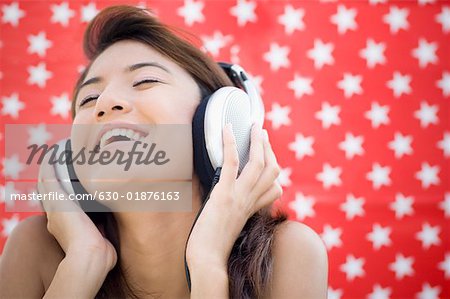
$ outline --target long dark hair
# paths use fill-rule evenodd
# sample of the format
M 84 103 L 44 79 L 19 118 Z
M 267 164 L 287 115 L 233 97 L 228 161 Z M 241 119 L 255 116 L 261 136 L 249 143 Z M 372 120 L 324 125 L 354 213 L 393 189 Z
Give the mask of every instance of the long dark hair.
M 130 6 L 121 5 L 109 7 L 101 11 L 89 24 L 84 35 L 83 47 L 86 56 L 90 62 L 78 80 L 73 92 L 72 102 L 75 103 L 80 84 L 84 81 L 91 64 L 101 52 L 114 43 L 121 40 L 133 40 L 141 42 L 150 46 L 157 51 L 174 61 L 191 75 L 199 86 L 203 94 L 213 92 L 221 87 L 233 85 L 220 66 L 187 40 L 186 32 L 164 25 L 146 9 Z M 272 257 L 271 252 L 275 228 L 281 223 L 287 219 L 287 215 L 279 210 L 272 216 L 270 207 L 266 207 L 249 218 L 234 245 L 228 261 L 229 291 L 231 298 L 259 298 L 264 295 L 271 283 L 272 268 Z M 108 274 L 95 298 L 123 298 L 127 297 L 138 298 L 140 293 L 127 281 L 125 269 L 121 266 L 120 253 L 120 242 L 117 225 L 113 213 L 97 213 L 89 212 L 88 215 L 97 226 L 101 229 L 117 251 L 118 260 L 115 266 Z M 202 183 L 200 191 L 203 203 L 209 190 L 210 186 Z M 75 116 L 75 107 L 73 103 L 71 116 Z M 200 171 L 194 168 L 195 173 Z

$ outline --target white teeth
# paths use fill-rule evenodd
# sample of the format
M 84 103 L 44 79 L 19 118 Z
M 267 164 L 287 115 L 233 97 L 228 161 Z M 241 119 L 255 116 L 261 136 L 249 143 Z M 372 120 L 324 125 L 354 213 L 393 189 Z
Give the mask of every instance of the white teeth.
M 142 134 L 131 129 L 126 129 L 116 128 L 108 131 L 104 133 L 100 140 L 100 148 L 104 147 L 107 140 L 113 136 L 123 136 L 127 137 L 131 140 L 138 140 L 144 143 L 144 137 L 140 135 Z

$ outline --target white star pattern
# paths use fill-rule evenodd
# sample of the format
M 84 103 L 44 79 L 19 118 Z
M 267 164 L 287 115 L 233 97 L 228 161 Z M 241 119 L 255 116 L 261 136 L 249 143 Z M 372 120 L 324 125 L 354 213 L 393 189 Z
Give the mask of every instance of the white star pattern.
M 441 288 L 438 286 L 433 287 L 428 283 L 424 283 L 422 286 L 422 290 L 418 293 L 416 294 L 416 298 L 419 299 L 439 299 L 439 295 L 441 291 Z
M 417 172 L 416 171 L 415 178 L 421 181 L 422 187 L 422 188 L 427 189 L 431 185 L 439 185 L 440 181 L 439 176 L 438 178 L 438 173 L 440 169 L 439 166 L 430 166 L 428 163 L 424 162 L 421 166 L 421 170 Z
M 442 210 L 444 211 L 444 217 L 446 218 L 450 218 L 450 192 L 446 192 L 443 200 L 439 203 L 438 207 Z
M 24 164 L 19 161 L 19 157 L 16 153 L 8 158 L 4 158 L 2 162 L 3 168 L 3 172 L 4 176 L 10 179 L 18 179 L 19 177 L 19 173 L 25 169 L 25 168 Z
M 406 30 L 409 29 L 409 24 L 407 18 L 409 14 L 409 10 L 406 8 L 401 9 L 395 6 L 391 6 L 388 14 L 384 15 L 383 20 L 385 23 L 389 24 L 390 30 L 392 34 L 396 34 L 400 29 Z
M 351 133 L 346 133 L 345 138 L 345 140 L 339 143 L 339 149 L 345 151 L 346 159 L 353 159 L 354 155 L 358 155 L 362 156 L 364 152 L 362 145 L 364 141 L 364 137 L 362 136 L 355 136 Z
M 280 46 L 276 43 L 271 43 L 270 45 L 270 49 L 268 52 L 264 53 L 263 58 L 265 61 L 269 62 L 271 70 L 273 71 L 277 71 L 281 68 L 287 68 L 290 66 L 290 62 L 288 58 L 288 55 L 290 51 L 289 47 L 282 47 Z
M 343 293 L 342 289 L 335 289 L 337 290 L 330 288 L 332 287 L 328 287 L 327 294 L 327 299 L 341 299 Z
M 251 22 L 255 23 L 257 20 L 257 15 L 255 14 L 256 2 L 252 1 L 242 0 L 237 0 L 237 5 L 231 8 L 230 10 L 230 14 L 236 17 L 238 21 L 238 26 L 242 27 L 242 26 L 246 26 L 247 22 Z
M 392 243 L 391 240 L 389 236 L 392 230 L 390 227 L 382 227 L 379 223 L 375 223 L 372 228 L 372 231 L 366 235 L 366 239 L 367 239 L 372 242 L 373 250 L 378 250 L 383 246 L 389 247 Z
M 430 105 L 424 101 L 422 101 L 420 105 L 420 109 L 415 111 L 414 114 L 415 117 L 420 120 L 420 124 L 422 128 L 426 128 L 427 127 L 431 124 L 437 124 L 439 121 L 437 115 L 438 110 L 438 106 L 436 105 Z
M 414 257 L 406 257 L 402 254 L 396 254 L 396 258 L 394 262 L 389 265 L 389 269 L 394 272 L 397 280 L 401 280 L 402 279 L 406 276 L 411 276 L 411 278 L 414 274 L 414 270 L 412 266 L 414 262 Z
M 346 277 L 347 281 L 351 281 L 355 279 L 357 277 L 363 277 L 365 274 L 363 267 L 365 260 L 364 258 L 356 258 L 352 255 L 347 255 L 345 264 L 340 265 L 339 269 L 346 274 Z
M 71 18 L 74 17 L 75 13 L 74 11 L 70 9 L 68 2 L 64 2 L 60 4 L 52 4 L 51 7 L 52 12 L 51 23 L 60 23 L 62 26 L 67 27 Z
M 12 117 L 13 119 L 17 119 L 19 115 L 20 110 L 24 110 L 25 106 L 24 102 L 20 101 L 19 97 L 17 93 L 13 93 L 8 97 L 2 97 L 2 105 L 3 103 L 2 111 L 2 115 L 8 115 Z
M 8 237 L 20 221 L 18 216 L 19 215 L 15 214 L 10 218 L 6 218 L 2 219 L 2 224 L 3 228 L 2 233 L 3 236 Z
M 87 23 L 91 21 L 99 12 L 100 11 L 96 8 L 96 4 L 94 3 L 90 3 L 87 5 L 83 5 L 81 8 L 81 22 L 85 22 Z
M 342 80 L 338 82 L 337 87 L 343 90 L 344 90 L 344 94 L 345 98 L 349 98 L 353 96 L 355 94 L 362 94 L 363 91 L 361 87 L 362 76 L 360 75 L 353 75 L 349 73 L 344 73 L 344 76 Z
M 323 231 L 321 235 L 320 236 L 327 248 L 327 250 L 331 250 L 334 247 L 340 247 L 342 246 L 342 242 L 340 238 L 342 234 L 342 229 L 340 228 L 334 228 L 330 225 L 326 224 L 323 229 Z
M 284 26 L 286 35 L 290 35 L 293 34 L 296 30 L 300 30 L 298 31 L 304 30 L 305 26 L 303 19 L 305 13 L 303 9 L 296 9 L 291 5 L 286 5 L 284 8 L 284 13 L 278 17 L 278 23 Z
M 326 163 L 323 166 L 322 171 L 315 176 L 317 180 L 322 182 L 323 186 L 323 188 L 328 189 L 332 186 L 340 186 L 342 183 L 340 176 L 342 169 L 341 167 L 332 167 L 330 164 Z
M 395 157 L 398 159 L 403 157 L 403 155 L 412 155 L 413 151 L 411 145 L 412 140 L 412 136 L 408 135 L 409 136 L 403 135 L 399 132 L 396 132 L 395 135 L 394 140 L 393 140 L 388 143 L 388 147 L 395 152 Z
M 450 32 L 450 7 L 446 6 L 442 6 L 442 9 L 440 13 L 435 16 L 435 21 L 441 24 L 443 33 L 447 33 Z
M 308 95 L 312 95 L 313 93 L 313 89 L 311 85 L 313 80 L 312 79 L 312 78 L 307 77 L 303 77 L 296 73 L 294 74 L 294 78 L 292 81 L 288 82 L 288 88 L 294 90 L 295 98 L 299 99 L 304 96 L 303 95 L 307 94 Z
M 20 10 L 19 3 L 17 2 L 10 3 L 12 4 L 2 6 L 2 13 L 3 11 L 2 22 L 4 24 L 10 24 L 14 27 L 17 27 L 21 18 L 25 17 L 25 11 L 21 9 Z
M 339 5 L 336 14 L 332 15 L 330 18 L 331 23 L 335 24 L 337 26 L 339 34 L 344 34 L 349 30 L 356 30 L 357 28 L 357 24 L 355 20 L 355 18 L 357 14 L 357 10 L 355 9 L 348 9 L 343 5 Z
M 445 259 L 441 261 L 438 265 L 438 269 L 439 269 L 445 272 L 444 273 L 446 279 L 450 279 L 450 253 L 446 253 L 445 255 Z
M 389 204 L 390 209 L 394 211 L 396 219 L 401 219 L 405 216 L 407 215 L 412 216 L 414 213 L 412 206 L 414 202 L 414 198 L 411 196 L 405 196 L 401 193 L 397 193 L 395 197 L 395 201 Z
M 313 217 L 315 216 L 315 212 L 313 208 L 315 201 L 314 197 L 310 196 L 306 196 L 302 193 L 296 193 L 295 196 L 295 200 L 289 203 L 289 208 L 290 208 L 295 211 L 297 220 L 303 220 L 307 217 Z
M 390 171 L 391 173 L 391 168 L 388 166 L 382 166 L 378 163 L 373 163 L 371 172 L 367 173 L 366 178 L 371 181 L 372 181 L 372 185 L 374 189 L 378 189 L 383 186 L 387 186 L 391 185 L 391 180 L 389 177 Z
M 442 76 L 440 80 L 436 82 L 436 86 L 442 90 L 443 96 L 447 97 L 450 96 L 450 72 L 449 72 L 446 71 L 442 73 Z
M 41 88 L 44 88 L 46 85 L 46 81 L 50 78 L 52 77 L 52 72 L 51 72 L 46 69 L 46 65 L 43 61 L 36 66 L 29 66 L 27 69 L 30 75 L 27 81 L 27 83 L 31 85 L 35 84 Z
M 339 118 L 339 113 L 341 110 L 339 106 L 332 106 L 327 102 L 323 102 L 321 106 L 321 110 L 316 112 L 314 117 L 318 119 L 322 122 L 322 126 L 324 129 L 328 129 L 331 125 L 340 125 L 341 123 L 340 116 Z
M 422 226 L 422 230 L 417 233 L 416 233 L 415 237 L 422 242 L 422 248 L 424 249 L 428 249 L 433 245 L 437 246 L 442 242 L 439 238 L 439 233 L 441 230 L 439 226 L 432 226 L 428 223 L 424 223 Z
M 292 183 L 290 179 L 290 175 L 292 174 L 292 169 L 289 167 L 285 167 L 287 168 L 282 168 L 277 179 L 278 183 L 283 187 L 289 187 Z
M 27 50 L 28 53 L 31 54 L 36 53 L 40 57 L 45 57 L 47 49 L 52 46 L 52 42 L 47 39 L 46 37 L 46 33 L 42 31 L 35 35 L 30 35 L 28 36 L 28 40 L 30 44 Z
M 430 4 L 435 3 L 436 0 L 418 0 L 418 4 L 421 6 L 423 6 L 427 4 Z
M 52 107 L 51 112 L 50 110 L 51 115 L 59 115 L 64 119 L 68 118 L 70 110 L 71 110 L 71 101 L 70 101 L 67 93 L 63 93 L 61 96 L 57 97 L 55 96 L 51 97 Z
M 314 142 L 314 137 L 310 136 L 306 137 L 301 134 L 297 133 L 295 136 L 295 141 L 289 144 L 288 147 L 291 150 L 295 152 L 295 156 L 297 160 L 301 160 L 302 159 L 306 156 L 313 156 L 314 154 L 314 150 L 312 146 Z
M 428 43 L 425 39 L 421 38 L 419 41 L 418 47 L 412 50 L 412 56 L 419 60 L 419 64 L 420 68 L 424 68 L 429 64 L 437 64 L 438 60 L 436 53 L 435 53 L 438 47 L 436 42 Z
M 372 128 L 377 128 L 382 124 L 387 125 L 391 122 L 390 121 L 388 116 L 389 108 L 388 106 L 380 106 L 377 102 L 373 102 L 371 105 L 371 110 L 368 111 L 364 114 L 366 118 L 368 118 L 371 122 Z
M 332 53 L 334 49 L 334 45 L 331 43 L 325 43 L 323 42 L 319 39 L 315 39 L 314 42 L 314 47 L 307 52 L 307 56 L 314 61 L 314 66 L 316 69 L 320 69 L 325 65 L 333 65 L 334 63 L 334 59 L 332 55 Z
M 289 117 L 289 112 L 290 114 L 291 110 L 290 106 L 286 106 L 282 107 L 277 103 L 273 103 L 272 105 L 272 109 L 270 112 L 266 113 L 266 119 L 270 120 L 272 123 L 272 128 L 276 130 L 280 128 L 280 127 L 284 125 L 287 126 L 291 124 L 291 121 Z
M 204 7 L 204 3 L 202 1 L 186 0 L 184 2 L 184 6 L 178 8 L 177 13 L 180 16 L 184 18 L 184 21 L 186 25 L 191 26 L 196 22 L 201 23 L 203 23 L 205 19 L 202 11 Z
M 352 194 L 348 194 L 346 197 L 346 201 L 340 205 L 340 210 L 344 212 L 345 212 L 346 218 L 347 220 L 351 220 L 356 216 L 358 216 L 363 217 L 365 214 L 365 210 L 364 212 L 363 206 L 365 202 L 364 198 L 360 197 L 361 198 L 357 198 Z
M 45 144 L 51 139 L 52 135 L 51 133 L 46 130 L 46 125 L 44 124 L 40 124 L 36 126 L 31 126 L 27 129 L 29 137 L 28 141 L 28 145 L 32 145 L 35 144 L 39 146 Z
M 384 288 L 381 285 L 377 284 L 373 286 L 373 288 L 372 293 L 369 294 L 367 298 L 370 299 L 389 299 L 392 292 L 392 289 L 388 287 Z
M 443 137 L 440 141 L 437 142 L 437 147 L 443 151 L 443 155 L 447 158 L 450 157 L 450 132 L 444 132 Z
M 203 45 L 204 49 L 211 53 L 215 57 L 219 55 L 220 49 L 221 49 L 229 44 L 232 40 L 233 39 L 231 35 L 224 35 L 220 32 L 219 31 L 215 31 L 212 36 L 202 36 L 201 38 L 203 42 Z
M 393 77 L 394 78 L 387 82 L 387 86 L 391 89 L 393 90 L 394 96 L 394 97 L 398 98 L 399 97 L 403 94 L 410 94 L 412 91 L 410 85 L 411 80 L 411 76 L 409 75 L 403 75 L 399 72 L 394 72 Z
M 385 3 L 388 1 L 386 0 L 369 0 L 369 4 L 372 5 L 376 5 L 380 3 Z
M 366 48 L 363 49 L 359 51 L 360 56 L 366 60 L 366 64 L 368 68 L 373 68 L 378 64 L 382 65 L 386 64 L 386 59 L 384 55 L 384 52 L 386 48 L 386 44 L 381 42 L 380 43 L 376 43 L 373 39 L 367 39 L 366 44 Z

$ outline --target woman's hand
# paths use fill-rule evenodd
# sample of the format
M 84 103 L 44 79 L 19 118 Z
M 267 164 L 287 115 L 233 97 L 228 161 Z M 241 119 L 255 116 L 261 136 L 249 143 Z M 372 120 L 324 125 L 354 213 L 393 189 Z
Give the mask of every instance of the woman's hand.
M 280 170 L 267 136 L 267 132 L 256 126 L 252 126 L 251 139 L 251 144 L 249 160 L 238 178 L 239 160 L 231 125 L 227 125 L 224 131 L 224 161 L 219 182 L 215 186 L 191 233 L 186 250 L 186 259 L 191 273 L 197 267 L 222 269 L 226 271 L 228 259 L 234 244 L 245 224 L 250 217 L 259 210 L 271 204 L 282 195 L 282 188 L 276 180 L 279 174 Z

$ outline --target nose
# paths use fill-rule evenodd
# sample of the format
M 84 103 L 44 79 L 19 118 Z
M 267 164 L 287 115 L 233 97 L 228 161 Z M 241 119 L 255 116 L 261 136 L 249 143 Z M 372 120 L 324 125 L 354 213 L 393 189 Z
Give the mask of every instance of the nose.
M 132 109 L 131 103 L 128 101 L 118 97 L 103 93 L 98 97 L 96 102 L 95 111 L 94 109 L 95 116 L 98 121 L 103 121 L 111 117 L 130 112 Z

